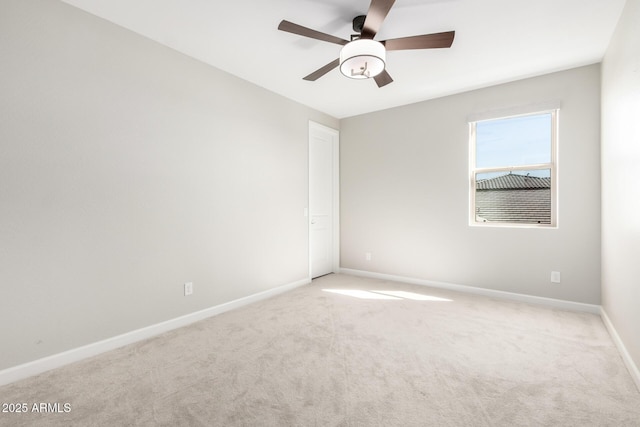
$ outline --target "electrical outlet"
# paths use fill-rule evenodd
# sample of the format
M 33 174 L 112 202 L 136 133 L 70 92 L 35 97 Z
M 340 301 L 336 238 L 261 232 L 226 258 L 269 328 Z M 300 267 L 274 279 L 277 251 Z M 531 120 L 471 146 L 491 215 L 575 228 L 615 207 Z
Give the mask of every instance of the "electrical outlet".
M 551 280 L 550 278 L 551 283 L 560 283 L 561 281 L 561 276 L 560 272 L 556 271 L 552 271 L 551 274 Z
M 187 296 L 193 294 L 193 283 L 191 282 L 186 282 L 188 283 L 184 283 L 184 295 Z
M 372 256 L 370 252 L 366 252 L 365 255 L 366 262 L 367 261 L 371 261 Z

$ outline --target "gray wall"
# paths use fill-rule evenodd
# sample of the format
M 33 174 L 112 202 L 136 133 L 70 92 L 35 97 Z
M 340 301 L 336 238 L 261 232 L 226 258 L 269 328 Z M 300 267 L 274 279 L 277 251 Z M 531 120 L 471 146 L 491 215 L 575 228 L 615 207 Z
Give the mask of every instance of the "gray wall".
M 265 290 L 305 279 L 308 275 L 308 224 L 303 214 L 308 202 L 307 144 L 309 119 L 337 128 L 338 121 L 196 61 L 114 25 L 56 1 L 2 0 L 0 14 L 0 315 L 1 335 L 0 370 Z M 183 297 L 183 282 L 194 281 L 194 296 Z
M 598 64 L 341 120 L 341 267 L 347 268 L 594 304 L 600 304 L 600 70 Z M 559 172 L 559 229 L 505 228 L 481 228 L 468 226 L 469 199 L 468 168 L 468 115 L 560 99 Z M 550 273 L 553 269 L 562 273 L 562 284 L 550 284 Z M 365 252 L 372 252 L 371 262 L 365 259 Z
M 640 179 L 640 0 L 628 0 L 625 8 L 602 65 L 602 301 L 603 307 L 624 343 L 636 366 L 640 366 Z

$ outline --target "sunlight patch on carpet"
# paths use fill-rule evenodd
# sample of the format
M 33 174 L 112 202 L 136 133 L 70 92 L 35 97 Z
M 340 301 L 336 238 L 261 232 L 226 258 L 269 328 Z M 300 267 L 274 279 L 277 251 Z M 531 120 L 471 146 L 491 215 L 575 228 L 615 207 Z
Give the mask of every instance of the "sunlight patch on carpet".
M 345 295 L 357 298 L 364 299 L 373 299 L 396 300 L 400 300 L 403 298 L 394 297 L 394 296 L 378 294 L 373 292 L 361 290 L 335 289 L 323 289 L 323 291 L 328 292 Z
M 329 292 L 353 297 L 363 299 L 399 300 L 406 299 L 420 301 L 429 301 L 448 302 L 453 301 L 450 299 L 437 297 L 410 292 L 402 291 L 373 290 L 369 291 L 364 290 L 342 289 L 323 289 L 324 292 Z
M 450 302 L 453 300 L 444 298 L 427 295 L 404 291 L 393 291 L 383 290 L 377 291 L 371 291 L 373 292 L 388 295 L 405 299 L 420 301 L 429 301 Z

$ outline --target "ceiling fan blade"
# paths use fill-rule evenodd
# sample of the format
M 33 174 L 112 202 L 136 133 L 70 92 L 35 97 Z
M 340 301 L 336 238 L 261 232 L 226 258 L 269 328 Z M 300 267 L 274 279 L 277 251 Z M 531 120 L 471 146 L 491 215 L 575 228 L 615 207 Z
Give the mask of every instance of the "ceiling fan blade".
M 350 41 L 324 33 L 284 20 L 282 20 L 278 27 L 279 30 L 307 37 L 318 40 L 324 41 L 341 45 L 345 45 Z
M 381 42 L 385 47 L 387 51 L 396 50 L 422 49 L 439 48 L 448 48 L 452 45 L 455 35 L 455 31 L 446 32 L 407 37 L 387 40 Z
M 379 88 L 381 88 L 386 85 L 392 82 L 393 82 L 393 80 L 389 74 L 385 69 L 379 74 L 374 77 L 374 79 Z
M 304 77 L 303 80 L 312 81 L 314 81 L 321 77 L 330 71 L 334 69 L 339 66 L 339 59 L 336 59 L 312 73 Z
M 384 20 L 395 2 L 395 0 L 372 0 L 368 11 L 366 17 L 361 34 L 361 38 L 373 39 L 378 32 Z

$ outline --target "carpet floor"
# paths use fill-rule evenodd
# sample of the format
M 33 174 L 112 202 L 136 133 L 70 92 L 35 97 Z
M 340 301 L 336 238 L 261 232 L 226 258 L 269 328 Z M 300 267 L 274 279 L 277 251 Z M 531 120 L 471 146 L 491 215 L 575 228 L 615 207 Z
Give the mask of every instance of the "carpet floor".
M 27 403 L 27 413 L 0 413 L 0 426 L 472 426 L 640 426 L 640 394 L 599 316 L 395 282 L 332 274 L 292 291 L 146 340 L 0 388 L 1 403 Z M 33 404 L 58 403 L 57 411 L 34 412 Z

